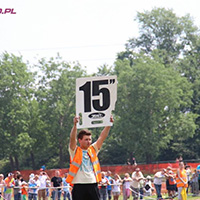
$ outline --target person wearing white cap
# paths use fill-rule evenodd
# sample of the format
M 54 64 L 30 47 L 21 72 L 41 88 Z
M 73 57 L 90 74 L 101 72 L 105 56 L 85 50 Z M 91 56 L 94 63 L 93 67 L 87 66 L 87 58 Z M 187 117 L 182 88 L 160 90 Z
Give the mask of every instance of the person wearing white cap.
M 38 180 L 37 182 L 38 178 L 38 177 L 37 175 L 37 180 L 36 179 L 36 177 L 32 172 L 29 177 L 28 188 L 29 186 L 28 193 L 28 200 L 37 200 L 37 188 L 38 188 L 40 183 L 39 182 Z

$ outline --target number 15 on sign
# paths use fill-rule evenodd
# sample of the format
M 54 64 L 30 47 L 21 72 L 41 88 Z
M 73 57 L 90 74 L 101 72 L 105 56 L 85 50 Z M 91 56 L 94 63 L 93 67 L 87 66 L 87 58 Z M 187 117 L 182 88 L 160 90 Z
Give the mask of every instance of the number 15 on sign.
M 111 126 L 112 124 L 110 121 L 110 117 L 112 112 L 115 108 L 115 104 L 117 99 L 117 77 L 115 76 L 106 76 L 104 77 L 96 77 L 78 78 L 76 81 L 76 116 L 80 116 L 80 120 L 77 126 L 79 128 L 88 128 L 106 126 Z

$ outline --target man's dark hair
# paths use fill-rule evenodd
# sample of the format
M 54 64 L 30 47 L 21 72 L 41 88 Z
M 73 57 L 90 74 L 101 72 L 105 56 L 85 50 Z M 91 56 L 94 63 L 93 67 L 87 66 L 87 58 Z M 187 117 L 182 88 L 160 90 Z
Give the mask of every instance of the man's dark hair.
M 84 135 L 90 136 L 91 135 L 92 135 L 90 131 L 88 130 L 82 130 L 78 133 L 78 137 L 77 135 L 78 139 L 82 139 Z

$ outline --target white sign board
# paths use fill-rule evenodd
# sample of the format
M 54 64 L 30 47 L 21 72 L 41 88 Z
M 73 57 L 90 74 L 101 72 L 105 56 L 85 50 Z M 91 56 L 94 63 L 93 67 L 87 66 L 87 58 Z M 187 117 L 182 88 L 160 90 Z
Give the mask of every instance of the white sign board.
M 76 116 L 80 116 L 80 119 L 78 125 L 77 123 L 77 128 L 89 128 L 107 126 L 112 126 L 112 123 L 110 121 L 111 114 L 114 109 L 115 109 L 115 105 L 117 98 L 117 76 L 106 76 L 104 77 L 94 77 L 80 78 L 76 79 Z

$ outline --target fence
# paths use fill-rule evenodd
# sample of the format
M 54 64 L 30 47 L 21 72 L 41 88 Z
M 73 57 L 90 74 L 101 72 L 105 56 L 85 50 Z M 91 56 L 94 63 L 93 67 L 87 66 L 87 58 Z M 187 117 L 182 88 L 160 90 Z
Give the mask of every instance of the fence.
M 178 167 L 178 163 L 156 163 L 152 164 L 138 164 L 137 167 L 139 167 L 143 173 L 144 174 L 154 174 L 158 171 L 169 166 L 175 171 Z M 112 172 L 112 176 L 113 175 L 116 173 L 120 175 L 124 175 L 126 173 L 132 173 L 136 167 L 137 166 L 131 165 L 115 165 L 111 166 L 101 166 L 102 171 L 108 171 L 108 170 Z M 22 170 L 20 171 L 24 179 L 24 180 L 28 180 L 31 173 L 38 174 L 40 173 L 40 170 Z M 61 177 L 64 173 L 68 172 L 68 169 L 48 169 L 50 170 L 45 170 L 49 176 L 49 177 L 53 177 L 55 175 L 55 171 L 58 170 L 60 171 L 61 175 Z M 187 163 L 187 165 L 190 165 L 192 169 L 196 168 L 200 163 L 194 163 L 190 162 L 192 163 Z

